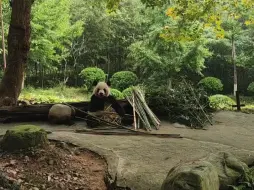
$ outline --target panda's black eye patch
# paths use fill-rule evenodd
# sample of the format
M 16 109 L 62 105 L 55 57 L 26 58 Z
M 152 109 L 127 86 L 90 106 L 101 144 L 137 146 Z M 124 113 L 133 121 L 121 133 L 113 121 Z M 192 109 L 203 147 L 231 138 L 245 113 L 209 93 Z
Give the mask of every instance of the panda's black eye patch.
M 106 89 L 103 89 L 105 93 L 107 92 Z

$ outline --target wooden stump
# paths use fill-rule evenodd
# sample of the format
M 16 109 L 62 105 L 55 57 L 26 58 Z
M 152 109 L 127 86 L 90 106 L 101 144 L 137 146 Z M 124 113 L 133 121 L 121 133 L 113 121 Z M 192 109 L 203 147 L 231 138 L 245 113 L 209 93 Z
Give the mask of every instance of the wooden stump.
M 42 147 L 48 144 L 47 134 L 45 130 L 44 130 L 39 127 L 32 125 L 21 125 L 7 131 L 3 138 L 2 142 L 1 143 L 1 148 L 6 151 L 11 151 L 23 149 L 28 149 L 32 147 Z

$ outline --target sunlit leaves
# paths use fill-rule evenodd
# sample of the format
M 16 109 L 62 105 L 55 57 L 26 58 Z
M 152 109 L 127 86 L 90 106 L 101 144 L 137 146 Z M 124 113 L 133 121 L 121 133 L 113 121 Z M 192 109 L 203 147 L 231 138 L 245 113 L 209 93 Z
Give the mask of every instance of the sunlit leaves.
M 231 20 L 236 21 L 234 25 L 242 25 L 243 22 L 247 26 L 254 24 L 254 11 L 253 13 L 254 5 L 254 1 L 248 0 L 232 0 L 222 1 L 206 0 L 202 1 L 188 0 L 175 0 L 174 3 L 169 6 L 165 14 L 171 19 L 177 23 L 173 27 L 169 26 L 166 32 L 162 36 L 168 40 L 196 40 L 196 38 L 201 37 L 204 29 L 213 29 L 215 34 L 218 38 L 225 38 L 225 30 L 221 24 L 225 21 Z M 199 22 L 199 27 L 197 27 L 195 31 L 196 35 L 193 35 L 193 29 L 189 26 L 193 25 L 197 26 Z M 233 32 L 237 32 L 235 28 Z M 190 35 L 187 37 L 188 33 Z
M 71 23 L 71 17 L 70 13 L 71 1 L 67 0 L 56 1 L 46 0 L 39 0 L 34 3 L 32 10 L 32 18 L 31 22 L 32 30 L 32 34 L 31 47 L 30 58 L 33 62 L 37 62 L 46 67 L 53 68 L 53 65 L 57 66 L 62 60 L 69 56 L 68 51 L 74 38 L 81 35 L 83 31 L 82 22 L 78 21 Z

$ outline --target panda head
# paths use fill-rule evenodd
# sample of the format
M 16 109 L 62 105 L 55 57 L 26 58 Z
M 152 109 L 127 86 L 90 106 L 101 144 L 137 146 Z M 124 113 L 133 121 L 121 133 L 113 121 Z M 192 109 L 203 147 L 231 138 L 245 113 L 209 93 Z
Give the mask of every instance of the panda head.
M 110 91 L 109 82 L 105 83 L 107 82 L 98 82 L 95 87 L 93 91 L 93 94 L 98 97 L 101 98 L 108 97 L 110 95 Z

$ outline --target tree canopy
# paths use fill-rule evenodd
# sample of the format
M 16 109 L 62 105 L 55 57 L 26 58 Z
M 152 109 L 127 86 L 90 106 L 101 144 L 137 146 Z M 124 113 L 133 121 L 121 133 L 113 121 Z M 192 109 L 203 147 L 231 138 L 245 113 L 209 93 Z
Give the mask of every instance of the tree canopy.
M 51 86 L 61 82 L 65 82 L 70 85 L 83 85 L 78 74 L 86 67 L 94 66 L 102 68 L 107 74 L 112 75 L 117 71 L 126 70 L 134 71 L 138 76 L 148 81 L 155 81 L 163 83 L 169 79 L 185 75 L 199 79 L 208 72 L 213 73 L 212 64 L 214 68 L 219 65 L 229 65 L 232 61 L 232 36 L 234 36 L 236 52 L 236 66 L 248 69 L 253 68 L 254 54 L 253 46 L 254 4 L 252 0 L 235 0 L 219 1 L 207 0 L 203 1 L 185 0 L 176 0 L 172 1 L 164 0 L 121 0 L 91 1 L 75 0 L 71 1 L 65 0 L 56 1 L 44 0 L 36 0 L 32 6 L 31 25 L 32 29 L 31 46 L 28 62 L 27 83 L 36 86 Z M 7 1 L 3 1 L 5 36 L 7 37 L 11 10 Z

